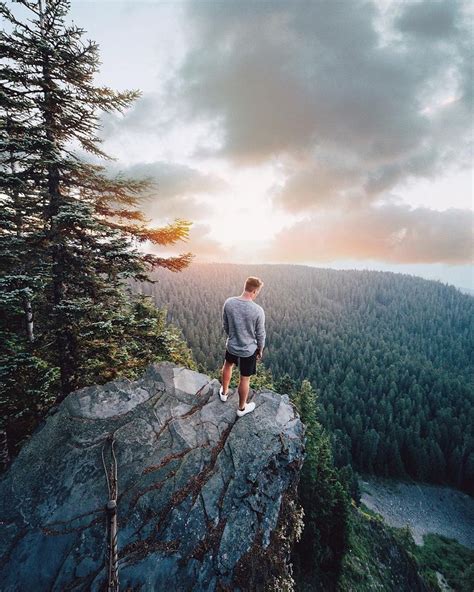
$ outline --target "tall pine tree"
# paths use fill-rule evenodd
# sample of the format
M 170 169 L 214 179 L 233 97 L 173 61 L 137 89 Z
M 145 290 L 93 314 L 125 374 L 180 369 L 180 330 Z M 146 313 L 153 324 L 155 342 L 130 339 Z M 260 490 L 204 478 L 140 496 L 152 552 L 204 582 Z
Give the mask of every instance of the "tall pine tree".
M 192 253 L 167 258 L 139 251 L 138 245 L 147 241 L 156 245 L 173 244 L 188 237 L 190 222 L 180 219 L 165 227 L 151 228 L 138 206 L 142 192 L 151 188 L 150 181 L 108 176 L 99 159 L 108 157 L 101 149 L 98 135 L 100 114 L 104 112 L 122 112 L 140 95 L 138 91 L 117 92 L 107 87 L 94 86 L 94 78 L 99 66 L 98 45 L 91 41 L 83 42 L 84 30 L 66 22 L 70 4 L 67 0 L 19 0 L 21 18 L 4 3 L 0 3 L 0 12 L 7 26 L 0 35 L 1 71 L 0 154 L 0 260 L 2 267 L 0 304 L 1 338 L 0 379 L 3 385 L 2 410 L 17 417 L 37 412 L 52 403 L 51 396 L 58 402 L 71 391 L 91 382 L 100 382 L 119 373 L 132 375 L 148 356 L 140 356 L 138 344 L 155 344 L 156 335 L 136 319 L 143 311 L 143 301 L 126 292 L 125 279 L 147 280 L 149 271 L 161 266 L 176 272 L 184 268 L 192 261 Z M 157 355 L 167 351 L 173 333 L 159 322 L 155 328 L 167 334 Z
M 306 428 L 306 444 L 305 459 L 301 474 L 299 489 L 299 499 L 304 511 L 304 528 L 302 536 L 295 548 L 295 562 L 300 583 L 307 582 L 323 582 L 326 589 L 332 589 L 339 575 L 340 563 L 347 547 L 350 499 L 345 480 L 334 467 L 331 445 L 329 437 L 322 428 L 317 419 L 317 395 L 308 380 L 303 380 L 300 388 L 293 397 Z

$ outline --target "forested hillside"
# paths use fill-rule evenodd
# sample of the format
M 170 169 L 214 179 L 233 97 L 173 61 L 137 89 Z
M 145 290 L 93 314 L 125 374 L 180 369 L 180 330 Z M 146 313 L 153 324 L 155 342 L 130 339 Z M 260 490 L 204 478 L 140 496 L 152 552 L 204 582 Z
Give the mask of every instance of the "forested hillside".
M 474 300 L 451 286 L 407 275 L 372 271 L 341 271 L 289 265 L 259 265 L 195 264 L 178 275 L 161 270 L 152 276 L 158 283 L 134 283 L 135 290 L 152 296 L 157 306 L 168 308 L 168 320 L 180 327 L 199 364 L 210 372 L 222 364 L 225 341 L 221 320 L 222 305 L 227 296 L 240 294 L 245 277 L 256 274 L 266 283 L 257 301 L 263 306 L 266 316 L 267 341 L 263 361 L 276 379 L 288 374 L 293 381 L 309 380 L 320 396 L 322 424 L 331 430 L 336 461 L 340 467 L 350 462 L 359 470 L 386 476 L 407 477 L 436 482 L 448 482 L 468 491 L 474 491 L 474 379 L 473 334 Z

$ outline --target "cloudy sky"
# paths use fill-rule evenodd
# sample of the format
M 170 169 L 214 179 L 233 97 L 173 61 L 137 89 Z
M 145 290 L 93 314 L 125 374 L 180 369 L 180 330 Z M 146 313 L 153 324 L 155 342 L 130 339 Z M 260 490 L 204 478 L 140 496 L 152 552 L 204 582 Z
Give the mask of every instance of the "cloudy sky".
M 105 150 L 117 159 L 110 168 L 138 177 L 152 176 L 157 188 L 142 207 L 154 225 L 162 225 L 181 217 L 193 221 L 190 239 L 160 253 L 194 252 L 198 261 L 226 261 L 238 263 L 287 262 L 337 268 L 381 269 L 419 275 L 474 289 L 473 248 L 472 108 L 473 104 L 472 55 L 472 3 L 453 0 L 391 1 L 328 0 L 141 2 L 72 0 L 71 17 L 99 44 L 102 64 L 97 81 L 117 89 L 141 89 L 142 96 L 124 115 L 108 115 L 102 119 Z

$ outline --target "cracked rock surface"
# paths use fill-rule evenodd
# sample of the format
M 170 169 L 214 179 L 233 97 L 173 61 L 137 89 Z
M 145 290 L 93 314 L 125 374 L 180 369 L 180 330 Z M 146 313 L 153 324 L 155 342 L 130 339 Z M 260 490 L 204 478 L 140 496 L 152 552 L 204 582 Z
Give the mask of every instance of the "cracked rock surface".
M 139 381 L 119 380 L 100 386 L 87 387 L 71 393 L 24 447 L 0 482 L 0 579 L 2 591 L 74 591 L 103 590 L 107 580 L 106 505 L 108 498 L 107 480 L 102 458 L 110 471 L 110 438 L 113 434 L 118 476 L 118 539 L 120 588 L 124 590 L 212 591 L 245 589 L 236 584 L 234 571 L 257 542 L 271 553 L 271 536 L 276 527 L 285 495 L 297 482 L 303 458 L 303 427 L 287 396 L 268 391 L 250 392 L 257 406 L 254 412 L 237 419 L 238 394 L 233 392 L 224 404 L 218 396 L 220 383 L 207 376 L 166 362 L 150 365 Z

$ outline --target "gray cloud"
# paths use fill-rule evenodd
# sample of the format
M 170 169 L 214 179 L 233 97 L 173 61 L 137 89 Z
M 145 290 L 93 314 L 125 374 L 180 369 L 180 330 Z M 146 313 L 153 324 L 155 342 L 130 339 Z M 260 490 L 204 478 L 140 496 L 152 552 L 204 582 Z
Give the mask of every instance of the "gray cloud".
M 460 3 L 455 0 L 431 0 L 422 2 L 408 3 L 404 4 L 395 22 L 396 27 L 402 32 L 411 34 L 418 37 L 423 36 L 437 40 L 444 39 L 452 36 L 459 32 L 457 21 L 459 17 L 459 13 Z
M 425 208 L 410 209 L 407 205 L 393 204 L 386 204 L 379 206 L 370 206 L 365 209 L 354 209 L 345 211 L 343 216 L 337 211 L 319 213 L 317 217 L 304 220 L 284 229 L 277 234 L 272 244 L 262 255 L 267 259 L 290 262 L 325 262 L 340 259 L 374 259 L 379 261 L 395 263 L 435 263 L 460 264 L 473 262 L 473 214 L 470 210 L 451 209 L 441 212 Z
M 290 175 L 283 187 L 278 191 L 274 191 L 274 204 L 293 213 L 305 211 L 346 207 L 351 203 L 357 203 L 364 196 L 360 182 L 360 171 L 354 164 L 345 163 L 338 159 L 336 154 L 328 155 L 319 154 L 313 164 L 300 167 L 298 171 Z
M 173 138 L 174 129 L 182 132 L 179 138 L 187 150 L 198 142 L 194 157 L 220 157 L 238 166 L 275 163 L 286 178 L 272 189 L 273 204 L 291 213 L 306 213 L 313 217 L 281 232 L 267 254 L 281 261 L 320 261 L 368 257 L 389 262 L 442 262 L 451 264 L 470 260 L 472 235 L 471 214 L 463 210 L 434 211 L 428 208 L 413 209 L 393 202 L 374 206 L 393 191 L 402 196 L 404 184 L 416 177 L 435 178 L 456 167 L 470 166 L 472 143 L 472 46 L 467 2 L 453 0 L 393 1 L 383 14 L 375 2 L 362 0 L 336 1 L 331 0 L 252 2 L 245 0 L 238 2 L 188 2 L 186 23 L 188 46 L 186 57 L 167 85 L 145 95 L 123 116 L 104 116 L 104 136 L 144 134 Z M 165 163 L 131 166 L 126 173 L 151 175 L 158 180 L 157 192 L 147 201 L 146 213 L 157 220 L 172 215 L 201 221 L 211 210 L 200 202 L 201 196 L 221 190 L 224 182 L 190 167 Z M 205 252 L 228 256 L 207 235 L 206 227 L 195 227 L 197 246 Z
M 193 220 L 204 219 L 211 211 L 210 206 L 200 201 L 199 196 L 210 194 L 223 190 L 227 185 L 223 180 L 216 176 L 204 174 L 193 168 L 186 165 L 159 161 L 150 163 L 138 163 L 125 167 L 114 164 L 109 166 L 107 171 L 111 174 L 123 173 L 127 177 L 139 179 L 150 178 L 154 184 L 153 189 L 146 193 L 144 200 L 141 205 L 141 210 L 154 221 L 178 217 Z
M 134 133 L 165 133 L 173 124 L 173 106 L 168 104 L 160 92 L 149 92 L 144 94 L 140 97 L 122 114 L 102 112 L 100 118 L 100 135 L 103 140 L 111 139 L 118 134 Z
M 322 0 L 317 2 L 234 2 L 190 2 L 188 11 L 195 33 L 185 61 L 169 91 L 172 102 L 180 108 L 183 120 L 207 119 L 222 126 L 222 145 L 212 153 L 232 160 L 238 164 L 255 164 L 276 157 L 293 159 L 287 185 L 276 197 L 278 204 L 291 210 L 312 209 L 329 198 L 343 199 L 351 184 L 357 197 L 362 192 L 372 198 L 414 176 L 429 177 L 468 154 L 470 142 L 469 125 L 471 104 L 468 100 L 470 70 L 467 65 L 469 27 L 462 24 L 460 2 L 395 3 L 388 13 L 392 23 L 385 25 L 398 33 L 388 43 L 375 25 L 379 16 L 376 4 L 364 1 L 338 2 Z M 455 96 L 451 105 L 429 104 L 449 84 Z M 339 155 L 328 167 L 327 155 Z M 210 153 L 207 147 L 195 155 L 202 156 Z M 305 164 L 295 165 L 299 158 Z

